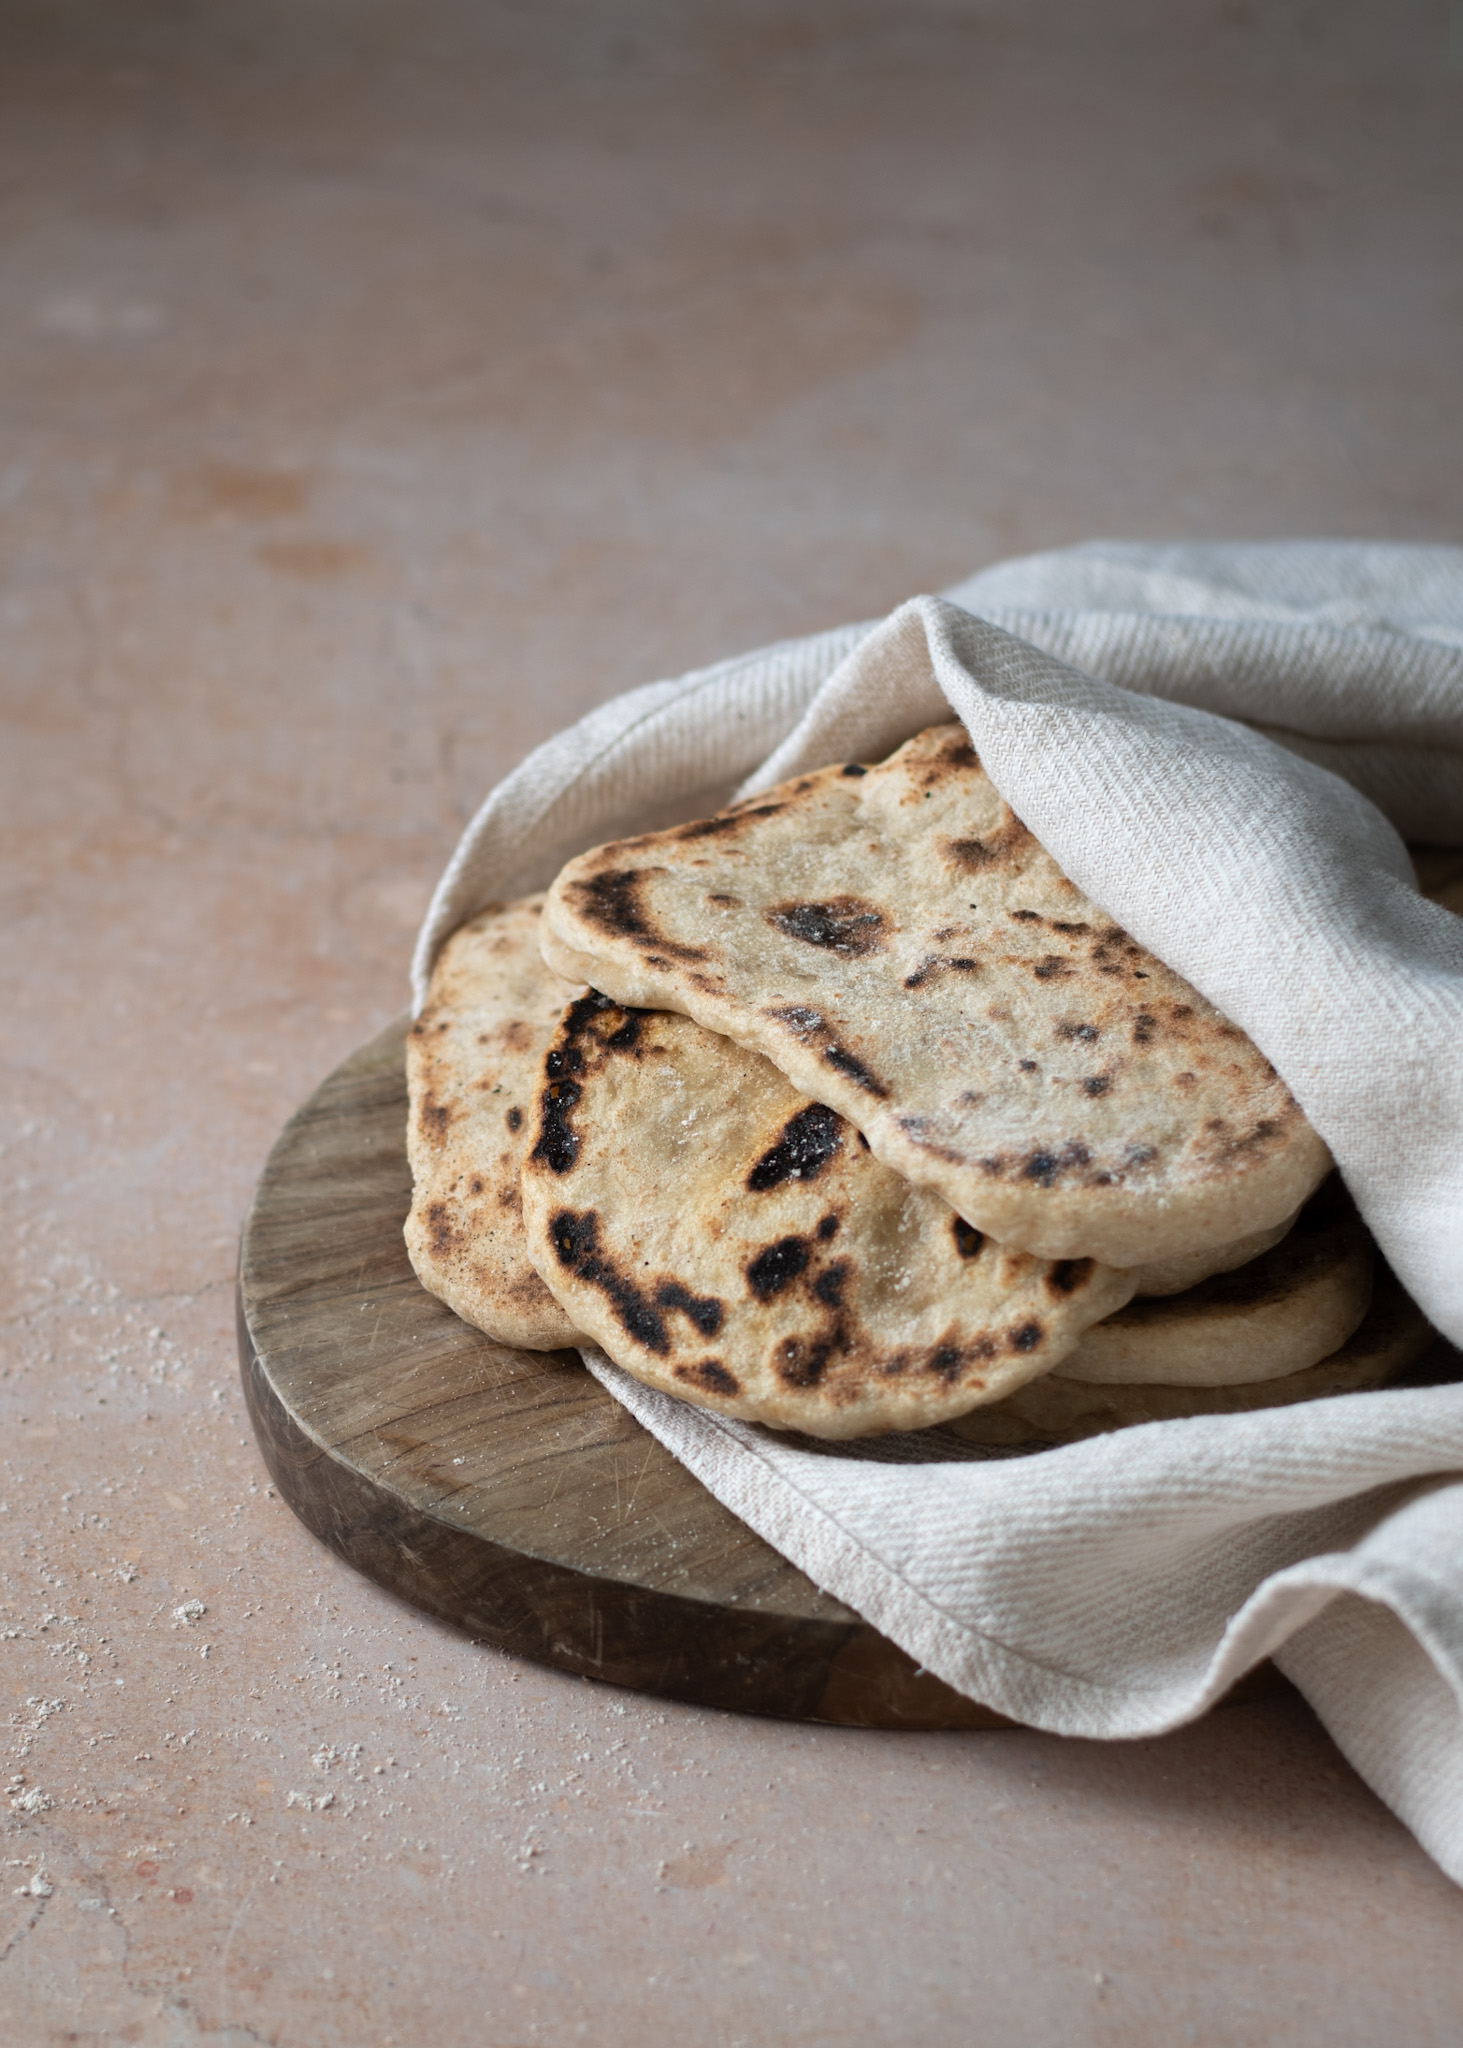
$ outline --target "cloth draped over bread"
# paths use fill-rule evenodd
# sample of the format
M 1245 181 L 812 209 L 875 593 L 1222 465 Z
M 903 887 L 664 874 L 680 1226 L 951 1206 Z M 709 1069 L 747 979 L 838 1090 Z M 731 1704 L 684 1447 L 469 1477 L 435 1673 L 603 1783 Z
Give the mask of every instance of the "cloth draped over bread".
M 872 761 L 955 712 L 998 791 L 1084 893 L 1251 1036 L 1324 1138 L 1385 1257 L 1437 1329 L 1463 1343 L 1463 919 L 1418 895 L 1405 842 L 1463 846 L 1463 549 L 1358 543 L 1203 545 L 1092 544 L 994 566 L 941 597 L 915 597 L 888 617 L 777 645 L 617 697 L 535 752 L 491 794 L 467 830 L 434 896 L 413 963 L 418 1004 L 442 940 L 485 905 L 546 885 L 566 859 L 603 840 L 689 818 L 836 760 Z M 1165 1421 L 1016 1460 L 924 1460 L 903 1439 L 812 1447 L 677 1401 L 632 1379 L 588 1346 L 585 1363 L 717 1496 L 801 1568 L 955 1688 L 1031 1726 L 1099 1739 L 1150 1736 L 1196 1716 L 1267 1654 L 1301 1687 L 1352 1762 L 1452 1876 L 1463 1883 L 1463 1476 L 1463 1384 L 1344 1395 L 1293 1408 Z

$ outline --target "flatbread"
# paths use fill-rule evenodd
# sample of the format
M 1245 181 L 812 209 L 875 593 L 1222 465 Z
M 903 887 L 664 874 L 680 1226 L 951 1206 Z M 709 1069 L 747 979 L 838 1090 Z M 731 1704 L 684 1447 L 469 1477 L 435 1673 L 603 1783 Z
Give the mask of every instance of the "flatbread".
M 578 1332 L 529 1262 L 521 1220 L 519 1170 L 532 1138 L 531 1124 L 543 1055 L 573 988 L 544 965 L 537 940 L 542 896 L 487 909 L 452 934 L 437 961 L 426 1006 L 407 1036 L 408 1151 L 413 1177 L 413 1201 L 404 1231 L 411 1263 L 423 1285 L 467 1321 L 503 1343 L 537 1350 L 573 1345 Z
M 852 763 L 801 777 L 708 820 L 614 843 L 571 860 L 547 895 L 542 942 L 550 965 L 629 1004 L 679 1011 L 772 1060 L 799 1090 L 842 1113 L 865 1134 L 876 1156 L 914 1185 L 935 1190 L 978 1230 L 1051 1259 L 1085 1256 L 1127 1267 L 1219 1246 L 1282 1222 L 1325 1175 L 1330 1156 L 1277 1075 L 1246 1035 L 1084 898 L 999 797 L 957 725 L 930 729 L 875 769 Z
M 1237 1385 L 1274 1379 L 1308 1368 L 1337 1350 L 1361 1323 L 1371 1300 L 1374 1269 L 1374 1244 L 1338 1181 L 1332 1180 L 1305 1207 L 1296 1225 L 1278 1245 L 1247 1264 L 1169 1297 L 1135 1300 L 1090 1331 L 1057 1369 L 1065 1378 L 1094 1384 Z
M 1248 1263 L 1276 1245 L 1289 1233 L 1301 1212 L 1297 1211 L 1279 1223 L 1228 1244 L 1197 1253 L 1154 1261 L 1131 1269 L 1135 1280 L 1135 1291 L 1138 1296 L 1158 1297 L 1182 1293 L 1213 1274 L 1223 1274 Z
M 678 1015 L 630 1010 L 592 992 L 571 1006 L 548 1053 L 535 1142 L 520 1179 L 529 1255 L 566 1314 L 628 1372 L 665 1392 L 723 1413 L 831 1439 L 926 1427 L 1046 1372 L 1094 1321 L 1129 1299 L 1131 1278 L 1087 1260 L 1048 1263 L 981 1237 L 933 1191 L 911 1187 L 873 1157 L 848 1121 L 794 1089 L 770 1063 Z
M 1049 1374 L 1001 1403 L 971 1411 L 946 1426 L 964 1440 L 991 1448 L 1034 1448 L 1074 1441 L 1127 1426 L 1208 1414 L 1235 1414 L 1377 1388 L 1396 1378 L 1420 1357 L 1436 1334 L 1387 1268 L 1379 1264 L 1371 1306 L 1359 1327 L 1335 1353 L 1311 1367 L 1280 1378 L 1239 1385 L 1207 1387 L 1089 1385 Z

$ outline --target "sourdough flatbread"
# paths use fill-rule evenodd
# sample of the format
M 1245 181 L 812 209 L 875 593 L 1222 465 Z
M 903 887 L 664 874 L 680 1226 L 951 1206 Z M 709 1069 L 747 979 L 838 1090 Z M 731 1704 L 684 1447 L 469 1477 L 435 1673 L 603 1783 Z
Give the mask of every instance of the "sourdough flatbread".
M 1279 1378 L 1308 1368 L 1335 1352 L 1363 1321 L 1373 1289 L 1373 1242 L 1340 1184 L 1333 1179 L 1308 1203 L 1296 1225 L 1278 1245 L 1247 1264 L 1167 1298 L 1135 1300 L 1090 1331 L 1057 1369 L 1066 1378 L 1095 1384 L 1236 1385 Z
M 578 992 L 545 966 L 537 943 L 541 895 L 480 913 L 450 937 L 434 970 L 427 1004 L 406 1038 L 409 1102 L 408 1147 L 414 1194 L 405 1229 L 409 1257 L 422 1284 L 463 1318 L 502 1343 L 543 1350 L 572 1345 L 578 1333 L 528 1260 L 521 1219 L 518 1171 L 529 1146 L 542 1057 L 569 997 Z
M 930 729 L 872 770 L 855 763 L 798 778 L 708 820 L 606 845 L 569 862 L 548 893 L 542 939 L 549 964 L 629 1004 L 678 1010 L 772 1060 L 799 1090 L 836 1109 L 865 1133 L 877 1157 L 915 1185 L 935 1189 L 979 1230 L 1049 1258 L 1089 1256 L 1124 1267 L 1220 1246 L 1283 1221 L 1325 1175 L 1330 1156 L 1275 1072 L 1245 1035 L 1084 898 L 1001 800 L 957 725 Z
M 678 1015 L 626 1009 L 593 992 L 571 1006 L 549 1051 L 534 1147 L 522 1170 L 523 1211 L 530 1257 L 568 1316 L 625 1369 L 652 1386 L 720 1412 L 832 1439 L 923 1427 L 1008 1392 L 1057 1362 L 1091 1323 L 1129 1299 L 1132 1279 L 1088 1260 L 1045 1262 L 985 1239 L 931 1190 L 913 1188 L 874 1158 L 849 1122 L 794 1089 L 772 1064 Z
M 1359 1327 L 1335 1353 L 1311 1367 L 1280 1378 L 1228 1386 L 1092 1385 L 1048 1375 L 998 1404 L 969 1412 L 946 1426 L 966 1441 L 992 1448 L 1034 1448 L 1068 1442 L 1128 1426 L 1206 1414 L 1229 1414 L 1326 1398 L 1383 1386 L 1406 1370 L 1427 1348 L 1436 1334 L 1387 1268 L 1380 1261 L 1371 1306 Z

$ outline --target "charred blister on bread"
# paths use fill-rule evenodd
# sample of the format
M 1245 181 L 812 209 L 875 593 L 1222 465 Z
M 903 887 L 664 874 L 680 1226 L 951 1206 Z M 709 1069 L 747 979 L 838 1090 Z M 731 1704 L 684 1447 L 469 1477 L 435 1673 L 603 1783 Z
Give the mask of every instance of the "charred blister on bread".
M 539 1083 L 541 1058 L 572 990 L 544 964 L 538 942 L 541 897 L 488 907 L 451 936 L 435 967 L 426 1007 L 407 1034 L 408 1151 L 413 1177 L 413 1198 L 405 1232 L 409 1255 L 422 1284 L 470 1322 L 503 1343 L 553 1350 L 574 1341 L 575 1329 L 528 1259 L 522 1228 L 518 1172 L 530 1139 L 528 1109 Z
M 739 1416 L 832 1437 L 922 1425 L 1048 1368 L 1105 1309 L 1130 1297 L 1131 1281 L 1088 1260 L 1057 1267 L 1002 1246 L 879 1163 L 848 1122 L 825 1104 L 798 1096 L 769 1063 L 677 1014 L 636 1010 L 592 995 L 569 1007 L 545 1057 L 540 1132 L 521 1177 L 528 1245 L 540 1273 L 569 1315 L 625 1369 L 665 1390 Z M 822 1012 L 796 1020 L 805 1032 L 823 1027 Z
M 882 949 L 886 942 L 887 921 L 881 909 L 866 900 L 844 895 L 821 902 L 792 901 L 775 904 L 763 913 L 768 923 L 783 934 L 802 943 L 845 955 L 862 956 Z

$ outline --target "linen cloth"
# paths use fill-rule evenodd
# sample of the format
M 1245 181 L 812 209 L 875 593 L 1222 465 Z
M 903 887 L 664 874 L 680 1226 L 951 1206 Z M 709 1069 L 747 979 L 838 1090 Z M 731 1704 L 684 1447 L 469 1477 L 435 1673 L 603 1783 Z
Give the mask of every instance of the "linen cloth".
M 1174 546 L 1099 543 L 996 565 L 939 598 L 916 597 L 888 618 L 781 644 L 616 698 L 531 755 L 488 799 L 464 835 L 427 914 L 413 970 L 419 1004 L 440 941 L 483 904 L 544 885 L 568 855 L 617 834 L 699 814 L 796 772 L 840 759 L 876 760 L 923 726 L 958 715 L 1001 794 L 1084 892 L 1251 1034 L 1322 1133 L 1391 1265 L 1440 1331 L 1463 1342 L 1463 920 L 1417 895 L 1404 840 L 1463 845 L 1463 549 L 1358 543 Z M 812 1577 L 955 1688 L 1033 1727 L 1093 1738 L 1138 1738 L 1194 1718 L 1267 1654 L 1300 1686 L 1353 1764 L 1457 1882 L 1463 1870 L 1463 1384 L 1355 1394 L 1282 1410 L 1158 1423 L 1022 1458 L 941 1457 L 910 1437 L 825 1448 L 725 1419 L 654 1393 L 587 1348 L 589 1369 L 728 1506 Z

